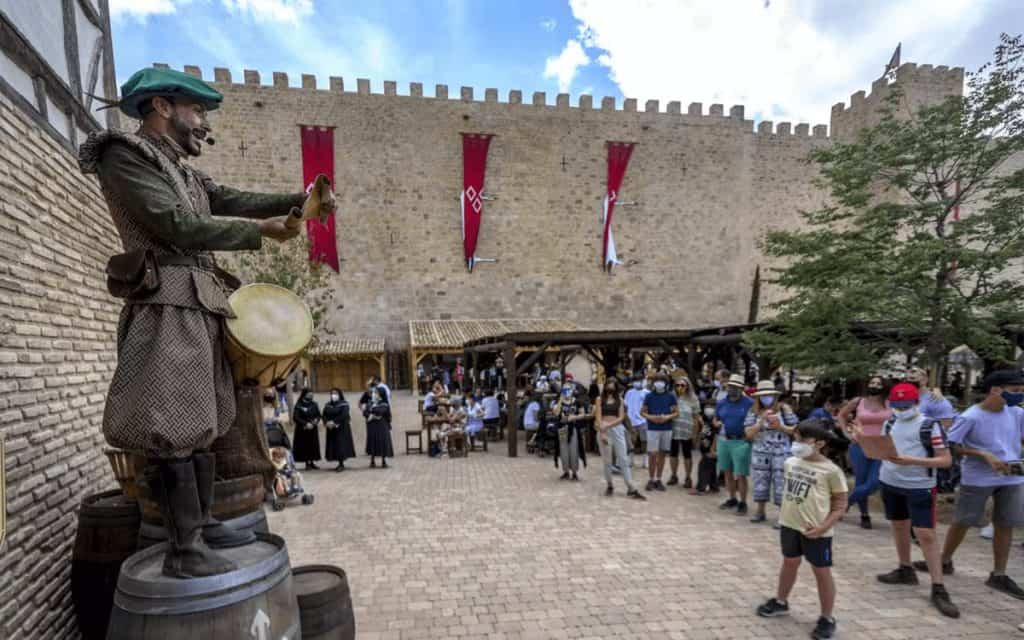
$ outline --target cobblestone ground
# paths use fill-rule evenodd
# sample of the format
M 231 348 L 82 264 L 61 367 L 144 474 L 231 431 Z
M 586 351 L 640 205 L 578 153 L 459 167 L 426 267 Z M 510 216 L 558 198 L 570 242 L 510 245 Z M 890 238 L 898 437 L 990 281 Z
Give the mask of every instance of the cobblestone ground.
M 690 496 L 675 486 L 643 503 L 626 499 L 623 490 L 606 499 L 598 459 L 592 458 L 579 483 L 560 482 L 550 458 L 507 457 L 504 442 L 464 459 L 431 459 L 424 455 L 405 455 L 402 428 L 414 419 L 415 406 L 407 392 L 396 392 L 395 457 L 389 470 L 369 469 L 365 456 L 350 462 L 351 471 L 306 471 L 306 488 L 317 496 L 314 506 L 296 505 L 269 515 L 272 530 L 286 537 L 293 565 L 327 562 L 347 570 L 361 640 L 429 638 L 779 638 L 806 637 L 819 612 L 813 577 L 805 564 L 791 600 L 791 617 L 767 620 L 754 616 L 754 608 L 774 591 L 779 565 L 778 532 L 717 509 L 719 498 Z M 1015 630 L 1024 619 L 1023 603 L 983 586 L 992 562 L 989 544 L 972 532 L 956 557 L 957 574 L 946 585 L 964 614 L 959 620 L 944 619 L 929 605 L 927 579 L 919 587 L 891 587 L 876 582 L 874 575 L 892 569 L 897 562 L 886 522 L 876 513 L 874 530 L 862 531 L 853 520 L 838 524 L 834 546 L 839 638 L 949 638 L 1004 639 L 1024 635 Z M 1010 560 L 1010 574 L 1024 583 L 1024 553 L 1017 543 Z M 358 452 L 363 450 L 363 422 L 354 418 Z

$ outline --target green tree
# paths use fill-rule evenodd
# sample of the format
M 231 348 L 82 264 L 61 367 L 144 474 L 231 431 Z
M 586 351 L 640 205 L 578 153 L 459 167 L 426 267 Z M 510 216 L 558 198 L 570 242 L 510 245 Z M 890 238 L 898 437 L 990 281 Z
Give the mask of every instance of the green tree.
M 1003 34 L 992 61 L 968 76 L 968 91 L 911 113 L 897 83 L 893 84 L 878 125 L 862 130 L 854 142 L 833 144 L 811 153 L 820 170 L 820 185 L 830 194 L 829 205 L 801 214 L 806 224 L 801 229 L 769 231 L 762 248 L 782 264 L 770 280 L 783 288 L 785 298 L 775 305 L 772 327 L 747 333 L 747 345 L 777 361 L 794 367 L 815 368 L 828 377 L 862 376 L 877 367 L 881 359 L 892 353 L 910 353 L 934 371 L 949 350 L 964 343 L 982 356 L 1005 358 L 1009 346 L 1000 331 L 1006 324 L 1023 320 L 1024 286 L 1019 272 L 1024 250 L 1024 85 L 1022 38 Z

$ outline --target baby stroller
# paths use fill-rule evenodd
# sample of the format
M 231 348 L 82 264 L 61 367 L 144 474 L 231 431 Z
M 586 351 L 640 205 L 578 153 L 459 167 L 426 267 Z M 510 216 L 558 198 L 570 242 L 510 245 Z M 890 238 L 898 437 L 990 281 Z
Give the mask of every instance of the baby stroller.
M 539 457 L 544 457 L 547 455 L 555 455 L 558 449 L 558 422 L 545 416 L 541 418 L 539 426 L 533 437 L 527 444 L 527 453 L 534 453 Z
M 276 471 L 272 486 L 268 494 L 271 498 L 271 504 L 274 511 L 280 511 L 284 509 L 289 501 L 299 497 L 303 505 L 311 505 L 314 501 L 314 495 L 305 492 L 302 480 L 302 475 L 295 467 L 295 463 L 287 434 L 279 422 L 274 421 L 266 425 L 268 444 L 270 449 L 271 459 Z

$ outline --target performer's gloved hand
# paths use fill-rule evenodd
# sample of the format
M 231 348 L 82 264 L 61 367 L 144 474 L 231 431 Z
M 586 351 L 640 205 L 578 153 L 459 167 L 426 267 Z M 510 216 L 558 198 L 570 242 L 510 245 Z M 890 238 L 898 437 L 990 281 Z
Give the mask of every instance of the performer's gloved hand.
M 263 237 L 269 238 L 282 243 L 299 235 L 301 227 L 297 225 L 293 228 L 286 227 L 286 222 L 289 216 L 279 216 L 259 221 L 260 232 Z
M 332 189 L 321 202 L 320 215 L 320 223 L 326 223 L 328 216 L 336 212 L 337 207 L 337 203 L 334 191 Z

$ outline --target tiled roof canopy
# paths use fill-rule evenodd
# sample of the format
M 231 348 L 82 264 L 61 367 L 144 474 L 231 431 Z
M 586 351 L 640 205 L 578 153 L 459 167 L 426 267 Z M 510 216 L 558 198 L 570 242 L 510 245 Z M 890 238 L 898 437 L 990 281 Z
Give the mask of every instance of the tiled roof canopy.
M 309 351 L 310 356 L 315 359 L 327 359 L 340 357 L 377 356 L 385 352 L 385 337 L 356 337 L 352 338 L 331 340 L 318 340 Z
M 419 351 L 440 350 L 461 350 L 464 343 L 482 338 L 503 335 L 508 333 L 519 332 L 571 331 L 577 329 L 577 325 L 571 321 L 550 319 L 495 319 L 491 320 L 425 320 L 409 322 L 410 340 L 411 348 Z

